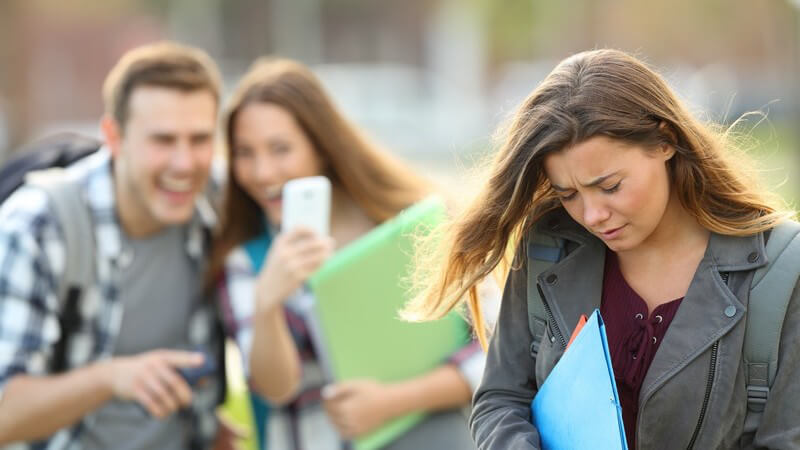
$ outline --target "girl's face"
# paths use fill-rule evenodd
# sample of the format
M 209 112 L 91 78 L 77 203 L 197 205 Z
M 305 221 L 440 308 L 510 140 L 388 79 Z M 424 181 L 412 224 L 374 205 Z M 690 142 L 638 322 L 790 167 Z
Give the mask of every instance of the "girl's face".
M 276 104 L 268 103 L 250 103 L 243 107 L 235 119 L 233 126 L 232 159 L 234 177 L 242 187 L 263 209 L 270 223 L 276 226 L 280 224 L 282 207 L 281 197 L 283 184 L 292 179 L 302 177 L 322 175 L 324 167 L 323 162 L 310 141 L 290 112 Z
M 649 151 L 641 147 L 602 136 L 596 136 L 575 146 L 546 156 L 544 160 L 544 169 L 553 188 L 559 195 L 563 206 L 572 218 L 593 234 L 602 239 L 610 249 L 617 252 L 634 249 L 649 239 L 659 227 L 669 226 L 662 223 L 670 200 L 670 187 L 666 163 L 674 154 L 672 147 L 666 146 Z

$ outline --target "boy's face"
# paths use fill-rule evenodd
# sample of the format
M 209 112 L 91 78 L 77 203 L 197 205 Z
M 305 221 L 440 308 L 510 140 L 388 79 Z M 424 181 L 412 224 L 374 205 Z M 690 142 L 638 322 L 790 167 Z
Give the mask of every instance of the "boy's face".
M 112 119 L 104 119 L 103 128 L 113 158 L 115 191 L 117 195 L 117 207 L 123 227 L 131 236 L 144 236 L 155 232 L 167 226 L 186 223 L 193 215 L 195 197 L 203 192 L 209 176 L 212 158 L 217 109 L 215 97 L 208 90 L 184 91 L 163 87 L 143 86 L 135 88 L 130 97 L 127 123 L 122 127 Z

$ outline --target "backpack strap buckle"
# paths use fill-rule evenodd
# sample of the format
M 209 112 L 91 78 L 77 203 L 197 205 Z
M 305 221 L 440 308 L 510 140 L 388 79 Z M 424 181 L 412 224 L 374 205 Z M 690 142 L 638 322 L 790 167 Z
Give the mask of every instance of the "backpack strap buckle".
M 755 412 L 763 412 L 769 393 L 769 387 L 765 386 L 757 386 L 749 385 L 747 388 L 747 397 L 748 409 Z
M 530 324 L 533 337 L 533 340 L 530 345 L 529 349 L 531 358 L 535 360 L 538 354 L 539 348 L 545 332 L 546 324 L 542 319 L 538 318 L 533 318 L 533 322 Z M 529 317 L 529 321 L 532 319 Z

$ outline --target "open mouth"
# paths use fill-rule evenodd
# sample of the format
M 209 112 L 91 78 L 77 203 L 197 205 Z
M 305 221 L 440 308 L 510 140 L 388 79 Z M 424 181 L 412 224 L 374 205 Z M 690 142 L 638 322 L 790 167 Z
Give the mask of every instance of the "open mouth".
M 270 204 L 275 204 L 280 202 L 282 198 L 282 191 L 283 185 L 277 186 L 272 186 L 265 189 L 263 197 L 266 202 Z
M 183 203 L 191 199 L 194 194 L 194 182 L 190 179 L 177 179 L 165 177 L 160 177 L 157 182 L 158 187 L 167 197 L 170 202 L 177 203 Z
M 282 193 L 282 185 L 280 186 L 275 186 L 269 187 L 265 189 L 265 198 L 268 200 L 273 200 L 278 199 L 281 197 Z
M 191 193 L 193 186 L 192 180 L 189 179 L 179 180 L 163 177 L 159 178 L 159 187 L 167 191 L 175 193 Z

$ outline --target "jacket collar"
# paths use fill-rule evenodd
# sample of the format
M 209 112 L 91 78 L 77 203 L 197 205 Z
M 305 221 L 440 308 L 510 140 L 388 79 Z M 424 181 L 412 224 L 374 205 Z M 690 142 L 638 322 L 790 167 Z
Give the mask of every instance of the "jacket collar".
M 709 256 L 721 272 L 751 270 L 767 264 L 764 237 L 763 232 L 744 237 L 723 235 L 711 232 L 708 250 Z M 542 233 L 557 238 L 572 242 L 581 246 L 599 243 L 605 251 L 605 246 L 601 241 L 572 219 L 563 208 L 558 208 L 541 218 L 534 227 L 534 233 Z
M 562 247 L 571 251 L 557 263 L 538 275 L 538 283 L 544 295 L 543 300 L 553 315 L 556 325 L 564 337 L 568 337 L 582 314 L 589 315 L 596 308 L 600 308 L 606 248 L 604 244 L 569 217 L 565 211 L 559 208 L 543 217 L 534 228 L 534 233 L 541 233 L 562 241 Z
M 739 323 L 744 318 L 749 300 L 750 283 L 755 270 L 767 264 L 763 233 L 744 237 L 728 236 L 712 233 L 704 256 L 700 263 L 687 292 L 670 325 L 645 377 L 640 394 L 641 405 L 662 385 L 695 358 L 704 352 Z M 726 283 L 720 273 L 727 273 L 730 280 Z
M 726 236 L 712 232 L 705 252 L 687 292 L 655 356 L 642 386 L 642 399 L 651 394 L 672 375 L 709 347 L 736 324 L 744 316 L 749 292 L 749 281 L 753 271 L 767 263 L 763 233 L 744 237 Z M 567 248 L 574 247 L 562 260 L 538 276 L 538 281 L 559 330 L 568 338 L 582 313 L 588 315 L 596 308 L 600 308 L 602 291 L 606 246 L 568 216 L 562 208 L 545 216 L 534 228 L 534 232 L 565 240 Z M 721 272 L 742 272 L 746 279 L 736 296 L 720 276 Z

